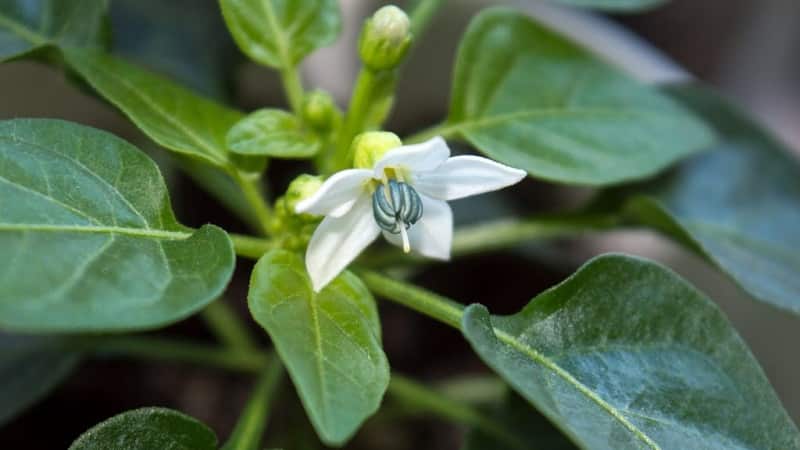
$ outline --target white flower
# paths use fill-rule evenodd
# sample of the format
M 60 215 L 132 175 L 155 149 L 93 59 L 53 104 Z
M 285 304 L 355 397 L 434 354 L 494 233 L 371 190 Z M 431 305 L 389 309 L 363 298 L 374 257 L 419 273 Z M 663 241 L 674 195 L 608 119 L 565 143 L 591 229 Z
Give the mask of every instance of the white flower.
M 315 291 L 319 291 L 332 280 L 372 242 L 382 233 L 389 242 L 428 257 L 449 260 L 453 229 L 452 211 L 446 201 L 458 199 L 507 187 L 522 180 L 527 173 L 474 155 L 450 157 L 450 151 L 444 139 L 436 137 L 424 143 L 397 147 L 387 151 L 370 169 L 358 168 L 337 172 L 325 181 L 319 190 L 296 206 L 296 213 L 308 213 L 326 216 L 313 234 L 306 253 L 306 266 Z

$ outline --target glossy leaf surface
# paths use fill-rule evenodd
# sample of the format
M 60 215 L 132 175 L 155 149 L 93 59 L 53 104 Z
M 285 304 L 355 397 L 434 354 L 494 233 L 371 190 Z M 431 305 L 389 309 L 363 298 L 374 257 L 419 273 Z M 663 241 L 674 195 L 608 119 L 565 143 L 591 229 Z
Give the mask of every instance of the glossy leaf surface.
M 462 327 L 465 335 L 482 359 L 581 447 L 594 450 L 655 449 L 800 449 L 800 434 L 787 415 L 749 349 L 713 303 L 671 271 L 652 262 L 620 255 L 605 255 L 592 260 L 566 281 L 534 298 L 520 313 L 503 317 L 489 315 L 485 307 L 475 304 L 465 310 Z
M 293 381 L 312 423 L 323 441 L 330 445 L 341 445 L 355 432 L 363 421 L 377 410 L 389 381 L 389 366 L 381 345 L 379 320 L 374 299 L 360 280 L 351 273 L 345 272 L 318 293 L 314 293 L 300 255 L 283 250 L 274 250 L 261 258 L 253 271 L 248 298 L 251 313 L 255 319 L 269 334 Z
M 341 19 L 337 0 L 220 0 L 222 11 L 230 31 L 241 50 L 256 62 L 275 68 L 288 68 L 296 66 L 303 58 L 318 48 L 331 44 L 339 33 L 341 26 Z
M 0 270 L 0 326 L 10 329 L 42 332 L 120 330 L 151 328 L 180 320 L 205 306 L 222 292 L 233 272 L 234 256 L 230 240 L 221 229 L 208 224 L 195 232 L 177 223 L 171 208 L 166 188 L 157 167 L 145 154 L 126 142 L 106 132 L 62 121 L 41 119 L 0 121 L 0 258 L 6 262 Z
M 232 128 L 227 136 L 227 145 L 232 152 L 244 155 L 258 155 L 279 158 L 308 158 L 315 155 L 319 151 L 321 144 L 317 137 L 303 128 L 299 120 L 293 114 L 277 109 L 262 109 L 250 114 Z
M 70 446 L 68 450 L 117 450 L 217 450 L 217 439 L 213 431 L 205 425 L 193 418 L 180 412 L 164 408 L 143 408 L 125 412 L 100 423 L 83 434 Z
M 488 9 L 475 18 L 466 33 L 458 52 L 450 113 L 444 132 L 447 136 L 461 136 L 487 155 L 509 165 L 528 171 L 532 176 L 555 182 L 584 185 L 606 185 L 649 176 L 711 144 L 713 135 L 709 129 L 689 111 L 658 91 L 639 84 L 602 63 L 574 44 L 519 13 L 504 9 Z

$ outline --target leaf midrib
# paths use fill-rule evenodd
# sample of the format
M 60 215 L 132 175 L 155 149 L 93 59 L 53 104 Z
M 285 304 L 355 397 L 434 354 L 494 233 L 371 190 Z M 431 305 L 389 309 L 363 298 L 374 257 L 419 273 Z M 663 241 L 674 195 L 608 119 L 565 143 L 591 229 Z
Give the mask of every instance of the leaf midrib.
M 126 227 L 110 226 L 63 225 L 35 224 L 0 223 L 0 232 L 53 232 L 99 234 L 112 234 L 125 235 L 134 237 L 151 238 L 170 240 L 181 240 L 189 238 L 192 234 L 188 232 L 171 231 L 148 228 L 144 229 Z
M 660 446 L 651 439 L 625 417 L 614 407 L 592 391 L 568 372 L 562 368 L 557 364 L 534 349 L 520 342 L 513 336 L 497 328 L 490 323 L 491 327 L 498 339 L 504 343 L 521 352 L 553 372 L 565 381 L 574 386 L 577 390 L 599 406 L 609 414 L 649 447 L 654 450 L 661 450 Z
M 279 50 L 279 56 L 282 61 L 284 68 L 288 69 L 293 66 L 289 52 L 289 47 L 287 38 L 286 38 L 278 21 L 270 0 L 261 0 L 260 4 L 269 24 L 270 29 Z

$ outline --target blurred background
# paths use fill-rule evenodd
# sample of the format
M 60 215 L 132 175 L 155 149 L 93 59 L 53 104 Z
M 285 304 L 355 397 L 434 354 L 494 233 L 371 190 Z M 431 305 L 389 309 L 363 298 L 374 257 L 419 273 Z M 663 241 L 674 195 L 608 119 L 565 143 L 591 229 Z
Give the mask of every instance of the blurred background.
M 697 78 L 714 85 L 756 115 L 800 156 L 800 4 L 795 0 L 676 0 L 650 12 L 633 15 L 597 15 L 533 0 L 450 0 L 412 56 L 400 87 L 399 100 L 389 128 L 404 134 L 439 120 L 445 115 L 454 53 L 461 34 L 474 12 L 490 4 L 513 5 L 590 45 L 595 52 L 645 82 L 669 83 Z M 686 277 L 720 304 L 752 349 L 795 422 L 800 422 L 800 357 L 800 321 L 747 298 L 736 286 L 696 257 L 650 232 L 612 232 L 570 241 L 532 245 L 521 251 L 494 253 L 482 259 L 467 258 L 445 266 L 434 266 L 418 275 L 417 282 L 464 302 L 481 302 L 497 313 L 512 313 L 540 291 L 560 281 L 589 257 L 607 251 L 622 251 L 662 261 Z M 49 397 L 0 430 L 0 448 L 50 449 L 65 448 L 79 433 L 106 418 L 127 409 L 155 405 L 177 408 L 211 425 L 221 438 L 228 434 L 251 387 L 249 377 L 197 367 L 115 360 L 90 360 L 81 365 L 75 374 Z M 111 0 L 115 52 L 155 69 L 170 73 L 204 94 L 231 101 L 246 110 L 284 104 L 275 73 L 245 62 L 230 41 L 213 0 Z M 176 169 L 164 153 L 154 147 L 119 114 L 58 71 L 29 61 L 0 65 L 0 119 L 16 117 L 58 117 L 109 130 L 143 147 L 160 162 L 169 182 L 176 211 L 183 222 L 193 226 L 212 221 L 234 232 L 246 229 Z M 458 333 L 393 305 L 381 303 L 385 347 L 394 370 L 433 384 L 452 375 L 485 375 L 486 370 Z M 348 449 L 458 449 L 463 430 L 429 418 L 408 416 L 388 398 L 386 412 L 370 420 Z M 355 46 L 361 20 L 385 2 L 342 0 L 345 30 L 338 44 L 318 52 L 303 66 L 306 83 L 329 89 L 344 104 L 358 67 Z M 574 207 L 591 194 L 587 190 L 560 187 L 529 181 L 512 196 L 492 196 L 455 203 L 457 221 L 464 223 L 517 210 L 532 213 Z M 288 449 L 319 448 L 289 387 L 284 393 L 270 430 L 294 430 L 292 441 L 269 441 Z M 240 262 L 228 300 L 246 315 L 245 294 L 251 262 Z M 271 170 L 275 192 L 279 192 L 304 166 L 278 163 Z M 165 329 L 165 333 L 210 340 L 199 318 Z M 499 296 L 486 280 L 506 287 Z

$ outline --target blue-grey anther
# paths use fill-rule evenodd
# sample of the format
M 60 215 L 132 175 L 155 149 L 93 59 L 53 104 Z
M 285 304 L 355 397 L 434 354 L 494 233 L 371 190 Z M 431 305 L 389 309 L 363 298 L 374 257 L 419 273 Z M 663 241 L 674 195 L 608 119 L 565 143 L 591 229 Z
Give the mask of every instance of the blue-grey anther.
M 423 206 L 419 194 L 408 184 L 394 180 L 388 180 L 388 186 L 382 186 L 375 190 L 373 197 L 373 209 L 374 219 L 380 228 L 394 234 L 401 234 L 401 226 L 407 229 L 421 219 L 423 212 Z

